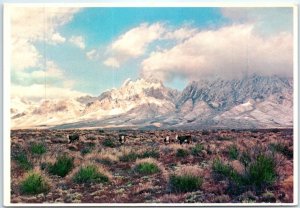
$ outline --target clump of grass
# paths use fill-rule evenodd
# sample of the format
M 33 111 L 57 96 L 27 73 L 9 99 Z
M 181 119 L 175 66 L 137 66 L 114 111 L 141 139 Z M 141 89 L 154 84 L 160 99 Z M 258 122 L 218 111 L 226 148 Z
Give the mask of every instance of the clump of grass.
M 18 153 L 14 156 L 14 160 L 16 161 L 20 168 L 24 169 L 25 170 L 29 170 L 33 168 L 33 166 L 31 162 L 29 161 L 27 156 L 25 152 L 24 153 L 23 151 Z
M 35 155 L 41 155 L 45 153 L 46 153 L 47 149 L 45 145 L 41 143 L 32 143 L 30 147 L 30 152 Z
M 191 150 L 191 154 L 195 156 L 198 156 L 200 153 L 201 155 L 201 153 L 204 148 L 202 144 L 196 144 Z
M 73 158 L 70 157 L 64 154 L 64 155 L 58 157 L 54 164 L 50 164 L 48 167 L 48 171 L 50 174 L 57 175 L 63 177 L 64 177 L 73 169 L 74 165 L 74 163 Z
M 246 167 L 250 164 L 251 160 L 251 157 L 249 153 L 247 152 L 242 152 L 239 158 L 239 161 Z
M 192 166 L 184 166 L 179 170 L 175 173 L 170 175 L 169 180 L 169 185 L 172 193 L 173 192 L 177 193 L 184 192 L 189 192 L 198 190 L 201 186 L 203 182 L 203 179 L 201 175 L 201 171 L 198 167 Z
M 249 165 L 249 169 L 247 174 L 248 178 L 247 182 L 252 185 L 252 184 L 260 188 L 274 183 L 276 179 L 276 163 L 275 159 L 272 156 L 261 154 L 259 156 L 258 154 L 256 161 L 253 163 Z
M 112 139 L 106 138 L 108 139 L 104 139 L 104 141 L 102 143 L 103 146 L 113 148 L 116 146 Z
M 187 157 L 189 154 L 189 152 L 185 149 L 177 149 L 176 156 L 179 157 Z
M 90 183 L 95 182 L 104 183 L 109 182 L 109 177 L 99 171 L 97 166 L 95 165 L 88 165 L 80 168 L 78 172 L 73 176 L 73 181 L 76 183 Z
M 133 152 L 128 152 L 130 153 L 126 153 L 120 156 L 119 159 L 120 161 L 125 162 L 131 162 L 136 160 L 139 156 L 137 153 Z
M 159 158 L 160 156 L 160 154 L 158 150 L 150 149 L 152 150 L 147 150 L 139 155 L 140 158 L 146 158 L 150 157 L 155 158 Z
M 230 160 L 231 159 L 232 160 L 236 160 L 237 159 L 239 155 L 239 151 L 236 145 L 231 145 L 229 148 L 228 152 Z
M 160 170 L 158 162 L 156 160 L 149 158 L 145 159 L 144 159 L 136 161 L 134 168 L 134 171 L 138 173 L 138 174 L 147 175 L 154 174 L 160 172 Z
M 49 189 L 49 185 L 46 181 L 42 176 L 41 174 L 34 172 L 30 172 L 20 184 L 20 190 L 22 194 L 34 195 L 37 194 L 47 192 Z
M 276 163 L 275 159 L 272 155 L 264 154 L 260 153 L 248 163 L 248 160 L 243 173 L 239 173 L 235 170 L 228 164 L 226 164 L 219 159 L 215 160 L 212 167 L 213 173 L 217 180 L 222 179 L 228 179 L 233 185 L 232 187 L 238 190 L 255 188 L 255 190 L 261 190 L 266 187 L 272 185 L 275 181 L 277 176 L 276 171 Z M 233 191 L 235 190 L 230 190 Z
M 288 159 L 292 159 L 293 157 L 293 150 L 291 150 L 285 145 L 281 143 L 271 143 L 269 146 L 270 150 L 274 152 L 278 152 L 282 154 L 288 158 Z

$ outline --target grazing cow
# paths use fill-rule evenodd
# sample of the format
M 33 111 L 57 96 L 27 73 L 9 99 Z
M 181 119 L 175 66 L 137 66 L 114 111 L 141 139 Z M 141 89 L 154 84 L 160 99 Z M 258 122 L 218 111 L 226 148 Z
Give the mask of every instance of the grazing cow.
M 126 140 L 126 136 L 128 136 L 124 134 L 120 134 L 119 137 L 119 142 L 122 144 L 124 144 Z
M 191 135 L 187 135 L 181 136 L 176 135 L 176 139 L 178 140 L 180 144 L 186 143 L 190 144 L 192 142 L 192 138 Z
M 167 136 L 164 138 L 164 142 L 165 144 L 169 144 L 170 142 L 170 138 L 171 137 Z
M 79 140 L 79 135 L 77 134 L 71 134 L 73 135 L 69 135 L 69 143 L 71 143 L 77 140 Z

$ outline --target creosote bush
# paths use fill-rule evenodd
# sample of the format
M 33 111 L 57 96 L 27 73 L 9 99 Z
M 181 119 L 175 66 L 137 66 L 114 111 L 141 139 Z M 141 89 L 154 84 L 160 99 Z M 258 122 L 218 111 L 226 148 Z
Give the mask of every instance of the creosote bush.
M 147 150 L 139 155 L 139 158 L 146 158 L 150 157 L 155 158 L 159 158 L 160 156 L 160 154 L 158 150 L 150 149 L 152 150 Z
M 172 193 L 173 192 L 177 193 L 184 192 L 189 192 L 198 190 L 201 186 L 203 182 L 203 179 L 201 175 L 201 171 L 198 167 L 194 166 L 183 166 L 183 167 L 174 173 L 170 175 L 169 180 L 169 185 Z
M 276 173 L 276 163 L 275 158 L 271 155 L 261 153 L 254 157 L 251 162 L 243 163 L 246 164 L 244 173 L 238 173 L 233 167 L 228 164 L 226 164 L 219 159 L 215 160 L 212 167 L 213 172 L 215 179 L 220 180 L 224 179 L 228 179 L 233 185 L 237 190 L 246 189 L 251 189 L 260 190 L 271 185 L 275 182 L 277 176 Z
M 73 176 L 73 181 L 76 183 L 88 183 L 97 182 L 102 183 L 109 182 L 109 177 L 99 171 L 97 166 L 95 165 L 88 165 L 80 168 L 77 173 Z
M 278 152 L 282 154 L 288 158 L 288 159 L 292 159 L 293 157 L 293 150 L 291 150 L 285 145 L 281 143 L 271 143 L 269 146 L 270 150 L 274 152 Z
M 32 143 L 30 147 L 30 152 L 35 155 L 41 155 L 45 153 L 46 153 L 47 150 L 45 145 L 41 143 Z
M 116 146 L 112 139 L 106 138 L 108 139 L 104 139 L 104 141 L 102 143 L 103 146 L 113 148 Z
M 49 189 L 49 185 L 40 173 L 30 172 L 20 184 L 20 190 L 22 194 L 34 195 L 37 194 L 47 192 Z
M 25 152 L 22 152 L 24 151 L 18 153 L 14 156 L 14 160 L 16 161 L 20 168 L 24 169 L 25 170 L 29 170 L 33 168 L 33 166 L 31 162 L 29 160 Z
M 74 165 L 73 158 L 70 157 L 65 154 L 63 155 L 58 157 L 54 164 L 50 164 L 48 167 L 48 169 L 49 173 L 63 177 L 64 177 L 73 169 Z
M 239 151 L 236 145 L 232 145 L 229 147 L 228 154 L 230 159 L 232 160 L 236 160 L 237 159 L 239 155 Z
M 191 150 L 191 154 L 195 156 L 198 156 L 200 153 L 201 155 L 201 153 L 204 148 L 202 144 L 196 144 Z
M 135 169 L 133 170 L 139 174 L 146 175 L 154 174 L 160 172 L 160 170 L 159 165 L 157 161 L 151 158 L 146 158 L 148 159 L 143 159 L 136 161 L 134 168 Z
M 177 149 L 176 156 L 179 157 L 187 157 L 189 154 L 189 152 L 185 149 Z

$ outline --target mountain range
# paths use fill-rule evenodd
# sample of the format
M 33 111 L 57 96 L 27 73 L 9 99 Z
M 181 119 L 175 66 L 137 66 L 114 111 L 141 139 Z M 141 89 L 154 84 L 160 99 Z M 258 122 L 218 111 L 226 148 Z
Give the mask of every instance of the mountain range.
M 108 90 L 97 97 L 85 96 L 76 98 L 43 100 L 35 102 L 21 98 L 11 98 L 11 124 L 13 129 L 24 128 L 55 128 L 59 129 L 76 128 L 118 128 L 151 129 L 168 128 L 175 129 L 234 128 L 288 128 L 293 126 L 293 79 L 276 76 L 263 76 L 253 75 L 237 79 L 224 79 L 220 78 L 201 80 L 191 82 L 181 91 L 168 88 L 161 81 L 140 79 L 133 81 L 127 79 L 120 88 Z

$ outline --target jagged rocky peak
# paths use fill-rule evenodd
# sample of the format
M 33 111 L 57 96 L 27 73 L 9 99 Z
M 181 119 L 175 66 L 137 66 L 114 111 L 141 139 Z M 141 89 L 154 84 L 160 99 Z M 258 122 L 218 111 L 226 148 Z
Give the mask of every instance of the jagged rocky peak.
M 189 84 L 183 91 L 177 103 L 177 107 L 179 107 L 187 101 L 191 99 L 195 103 L 199 101 L 204 101 L 213 107 L 222 108 L 227 108 L 239 104 L 246 102 L 250 99 L 258 100 L 262 100 L 274 94 L 278 94 L 291 93 L 293 88 L 292 83 L 289 78 L 284 78 L 276 76 L 266 76 L 252 75 L 239 79 L 235 79 L 229 80 L 218 78 L 210 80 L 206 80 L 194 81 Z

